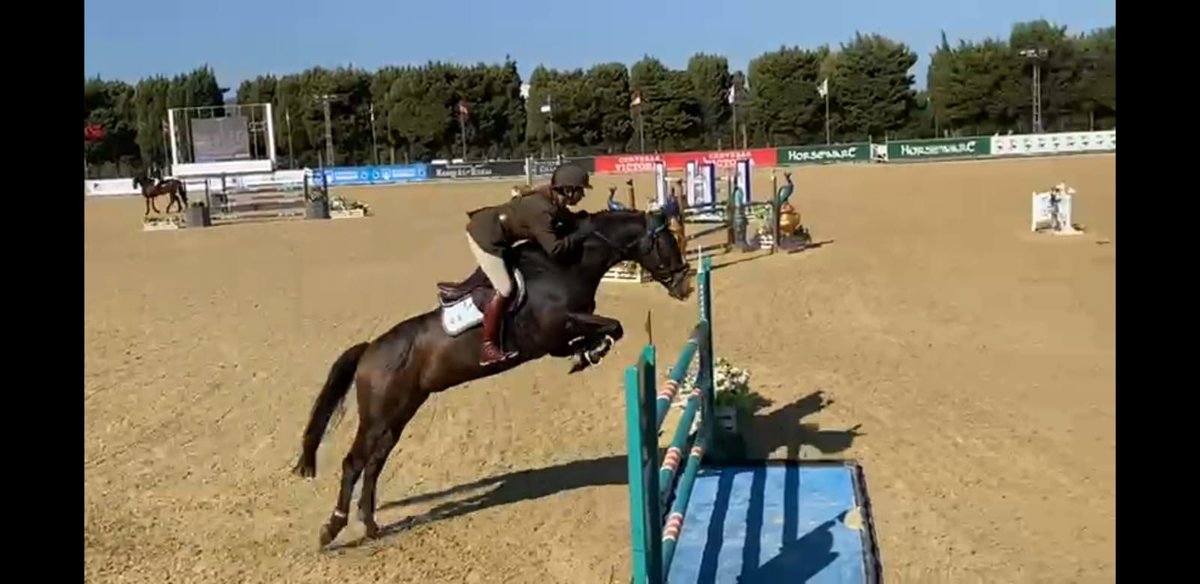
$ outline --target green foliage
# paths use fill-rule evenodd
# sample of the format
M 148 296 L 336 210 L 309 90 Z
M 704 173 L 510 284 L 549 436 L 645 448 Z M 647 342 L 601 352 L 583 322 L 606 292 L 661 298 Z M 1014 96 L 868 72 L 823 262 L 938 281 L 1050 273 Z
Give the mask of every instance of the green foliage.
M 910 124 L 916 108 L 915 92 L 913 88 L 914 78 L 909 72 L 917 62 L 917 56 L 906 46 L 877 35 L 859 35 L 851 43 L 842 47 L 832 72 L 830 84 L 838 90 L 831 95 L 831 102 L 835 102 L 839 115 L 835 128 L 836 140 L 847 142 L 870 137 L 882 137 L 893 134 Z
M 1102 129 L 1115 126 L 1115 26 L 1083 35 L 1069 36 L 1066 28 L 1039 20 L 1014 24 L 1008 40 L 986 39 L 979 43 L 962 42 L 957 48 L 951 48 L 943 34 L 943 43 L 933 55 L 929 70 L 929 91 L 934 104 L 933 112 L 943 129 L 959 135 L 1014 131 L 1018 133 L 1032 131 L 1032 87 L 1033 67 L 1039 67 L 1041 86 L 1043 126 L 1046 131 Z M 1021 55 L 1023 50 L 1044 51 L 1039 59 Z
M 829 78 L 828 118 L 833 142 L 1031 131 L 1032 60 L 1020 54 L 1023 49 L 1039 49 L 1044 127 L 1048 131 L 1108 129 L 1116 124 L 1116 28 L 1112 27 L 1072 35 L 1063 27 L 1041 20 L 1015 24 L 1008 38 L 950 44 L 945 37 L 928 60 L 928 89 L 916 92 L 912 70 L 918 58 L 908 46 L 876 34 L 858 34 L 838 49 L 786 47 L 753 58 L 746 73 L 731 71 L 725 56 L 695 53 L 682 70 L 672 70 L 650 55 L 631 65 L 604 62 L 587 69 L 557 70 L 539 66 L 531 73 L 528 101 L 520 95 L 522 83 L 515 60 L 467 65 L 438 62 L 368 71 L 347 67 L 330 70 L 319 67 L 283 76 L 266 75 L 242 82 L 235 94 L 236 103 L 273 103 L 277 153 L 284 166 L 315 166 L 326 145 L 322 96 L 328 97 L 335 164 L 400 163 L 462 156 L 464 137 L 468 158 L 548 157 L 554 152 L 568 156 L 638 152 L 638 113 L 629 106 L 633 91 L 639 91 L 647 151 L 728 148 L 746 132 L 749 147 L 815 144 L 825 142 L 826 102 L 817 92 L 818 84 Z M 168 163 L 166 113 L 169 107 L 221 105 L 226 98 L 211 69 L 206 66 L 172 78 L 154 76 L 131 85 L 117 81 L 86 79 L 84 123 L 100 124 L 106 132 L 103 141 L 85 144 L 85 158 L 98 174 L 123 175 Z M 457 103 L 469 103 L 469 114 L 460 122 Z M 735 106 L 728 101 L 730 85 L 737 87 Z
M 685 71 L 675 71 L 668 69 L 660 60 L 647 56 L 632 66 L 630 72 L 630 85 L 642 95 L 642 110 L 646 150 L 661 152 L 683 150 L 696 143 L 703 134 L 700 103 L 690 75 Z
M 778 145 L 801 145 L 823 141 L 824 129 L 824 104 L 817 91 L 821 66 L 824 54 L 820 51 L 783 47 L 777 51 L 764 54 L 749 63 L 749 84 L 751 91 L 751 124 L 755 144 Z

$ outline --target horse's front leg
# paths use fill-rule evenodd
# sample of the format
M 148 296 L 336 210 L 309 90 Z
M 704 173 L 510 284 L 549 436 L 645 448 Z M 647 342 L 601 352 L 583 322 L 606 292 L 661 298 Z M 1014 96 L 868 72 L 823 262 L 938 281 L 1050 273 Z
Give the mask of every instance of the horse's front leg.
M 151 206 L 151 198 L 149 197 L 144 197 L 145 205 L 145 211 L 144 216 L 148 216 L 150 214 Z
M 156 214 L 161 214 L 161 213 L 157 208 L 155 200 L 156 200 L 157 196 L 149 198 L 150 203 L 151 207 Z
M 614 319 L 593 314 L 577 313 L 570 313 L 569 318 L 578 336 L 570 343 L 574 353 L 573 357 L 574 362 L 569 373 L 576 373 L 590 366 L 598 365 L 617 342 L 623 338 L 624 332 L 621 323 Z

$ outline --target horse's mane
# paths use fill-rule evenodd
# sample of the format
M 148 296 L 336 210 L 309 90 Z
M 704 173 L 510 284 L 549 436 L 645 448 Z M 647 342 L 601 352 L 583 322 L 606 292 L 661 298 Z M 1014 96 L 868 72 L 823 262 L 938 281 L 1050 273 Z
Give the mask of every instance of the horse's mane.
M 598 232 L 609 234 L 614 234 L 624 228 L 633 228 L 639 233 L 646 228 L 646 223 L 650 214 L 644 211 L 630 210 L 603 210 L 592 213 L 576 213 L 576 219 L 580 224 L 589 223 L 593 224 Z M 527 262 L 532 262 L 536 265 L 554 261 L 546 253 L 536 241 L 526 240 L 515 246 L 511 250 L 513 260 L 524 269 L 528 270 L 533 267 Z
M 623 209 L 617 210 L 608 209 L 593 213 L 589 213 L 584 216 L 580 217 L 581 221 L 585 221 L 593 223 L 599 229 L 611 228 L 617 224 L 639 224 L 644 225 L 649 214 L 643 211 Z

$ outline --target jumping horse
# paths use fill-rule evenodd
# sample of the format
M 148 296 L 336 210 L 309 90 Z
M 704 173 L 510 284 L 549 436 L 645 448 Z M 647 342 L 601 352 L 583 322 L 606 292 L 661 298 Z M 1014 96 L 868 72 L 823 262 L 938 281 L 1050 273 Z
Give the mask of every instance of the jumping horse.
M 180 212 L 185 209 L 187 202 L 187 193 L 183 182 L 177 179 L 167 179 L 157 183 L 151 177 L 139 175 L 133 178 L 133 186 L 140 189 L 146 203 L 145 215 L 149 215 L 152 207 L 155 213 L 159 213 L 154 201 L 155 197 L 166 194 L 171 196 L 165 212 L 170 213 L 173 205 L 178 203 Z
M 479 366 L 482 308 L 492 292 L 487 278 L 478 268 L 461 284 L 438 283 L 440 307 L 404 320 L 370 342 L 363 342 L 346 349 L 334 362 L 312 408 L 302 439 L 302 451 L 292 473 L 307 479 L 316 476 L 316 453 L 331 417 L 355 384 L 359 422 L 355 438 L 342 463 L 342 477 L 335 508 L 319 535 L 320 547 L 328 546 L 346 525 L 354 487 L 360 476 L 359 515 L 369 539 L 380 535 L 375 519 L 376 485 L 383 466 L 406 426 L 430 395 L 469 381 L 493 376 L 547 355 L 573 359 L 572 374 L 598 363 L 624 334 L 621 322 L 594 314 L 595 295 L 604 274 L 620 261 L 637 261 L 675 300 L 686 300 L 692 292 L 689 268 L 667 226 L 670 213 L 611 210 L 593 214 L 577 213 L 574 223 L 587 234 L 568 259 L 555 262 L 535 242 L 516 245 L 504 255 L 518 294 L 507 313 L 502 333 L 503 348 L 519 352 L 515 358 L 488 366 Z

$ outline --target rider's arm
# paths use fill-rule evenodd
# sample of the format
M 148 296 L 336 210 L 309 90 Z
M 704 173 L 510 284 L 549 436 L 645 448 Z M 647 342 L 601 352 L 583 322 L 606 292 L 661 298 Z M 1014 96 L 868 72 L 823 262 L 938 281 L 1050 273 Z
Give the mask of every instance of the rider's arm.
M 555 215 L 551 212 L 546 212 L 541 214 L 534 220 L 530 222 L 530 229 L 534 237 L 550 256 L 555 258 L 569 251 L 572 242 L 569 237 L 560 238 L 554 231 L 554 225 Z

